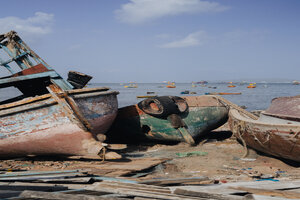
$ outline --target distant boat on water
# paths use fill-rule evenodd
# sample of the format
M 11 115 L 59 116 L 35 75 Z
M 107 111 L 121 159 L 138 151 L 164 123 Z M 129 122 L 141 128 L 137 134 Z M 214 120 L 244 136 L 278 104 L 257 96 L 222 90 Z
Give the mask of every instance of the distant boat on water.
M 249 88 L 256 88 L 256 83 L 251 83 L 246 87 Z
M 176 88 L 175 83 L 176 82 L 168 82 L 166 86 L 168 88 Z
M 129 83 L 129 84 L 124 86 L 124 88 L 138 88 L 138 84 L 133 82 Z
M 237 86 L 233 85 L 233 82 L 229 82 L 229 85 L 226 87 L 231 87 L 232 88 Z
M 293 85 L 299 85 L 300 83 L 299 81 L 293 81 L 293 83 L 292 81 Z
M 205 81 L 200 81 L 195 83 L 199 84 L 207 84 L 209 82 Z

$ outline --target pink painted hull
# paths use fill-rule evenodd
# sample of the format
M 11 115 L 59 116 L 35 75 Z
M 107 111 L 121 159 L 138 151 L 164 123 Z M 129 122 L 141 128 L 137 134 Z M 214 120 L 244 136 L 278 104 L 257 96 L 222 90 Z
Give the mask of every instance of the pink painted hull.
M 24 101 L 18 105 L 13 105 L 7 108 L 3 104 L 0 108 L 0 157 L 15 157 L 29 155 L 85 155 L 97 155 L 102 148 L 102 143 L 95 139 L 97 134 L 104 134 L 113 122 L 117 114 L 117 92 L 105 92 L 94 89 L 73 90 L 68 96 L 73 98 L 80 112 L 84 118 L 91 125 L 90 130 L 84 126 L 82 122 L 70 107 L 63 97 L 60 97 L 61 101 L 57 102 L 51 95 L 43 95 L 46 97 L 35 100 Z

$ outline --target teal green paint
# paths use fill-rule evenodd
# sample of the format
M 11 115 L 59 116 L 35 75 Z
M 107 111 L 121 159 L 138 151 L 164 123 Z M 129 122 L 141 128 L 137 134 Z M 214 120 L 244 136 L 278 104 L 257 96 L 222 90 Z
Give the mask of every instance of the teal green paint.
M 188 131 L 190 132 L 192 137 L 195 138 L 205 133 L 218 127 L 226 122 L 227 118 L 228 110 L 224 107 L 191 107 L 187 113 L 180 115 L 183 120 L 187 126 Z M 175 129 L 167 119 L 163 119 L 150 116 L 150 115 L 145 114 L 135 118 L 135 126 L 140 123 L 140 127 L 147 126 L 152 130 L 147 133 L 143 133 L 141 128 L 133 129 L 131 130 L 135 130 L 137 135 L 138 134 L 146 135 L 145 136 L 150 139 L 164 140 L 175 141 L 185 141 L 182 136 L 178 129 Z M 129 124 L 133 124 L 132 122 Z

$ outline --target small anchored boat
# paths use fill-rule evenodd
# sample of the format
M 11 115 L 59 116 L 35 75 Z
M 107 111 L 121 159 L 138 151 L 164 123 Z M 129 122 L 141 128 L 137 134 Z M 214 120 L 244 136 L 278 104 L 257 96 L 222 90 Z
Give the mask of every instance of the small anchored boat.
M 130 84 L 124 86 L 124 88 L 138 88 L 138 84 L 133 82 L 128 83 Z
M 226 106 L 219 101 L 213 96 L 188 96 L 184 97 L 168 96 L 159 96 L 161 97 L 150 98 L 146 99 L 135 105 L 124 107 L 119 109 L 118 115 L 111 129 L 107 135 L 109 138 L 121 141 L 150 140 L 186 142 L 190 144 L 194 144 L 196 138 L 203 135 L 225 123 L 227 119 L 228 110 Z
M 166 86 L 168 88 L 176 88 L 175 82 L 168 82 Z

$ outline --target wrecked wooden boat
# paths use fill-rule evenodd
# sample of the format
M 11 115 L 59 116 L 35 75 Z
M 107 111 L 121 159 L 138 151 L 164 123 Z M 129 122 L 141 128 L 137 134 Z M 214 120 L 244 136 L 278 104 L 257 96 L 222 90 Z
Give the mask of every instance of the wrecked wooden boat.
M 10 58 L 5 61 L 1 59 L 0 65 L 7 69 L 12 75 L 0 78 L 0 89 L 8 88 L 15 89 L 22 95 L 9 98 L 0 102 L 0 158 L 17 157 L 29 155 L 54 155 L 58 154 L 67 155 L 98 155 L 103 149 L 103 135 L 108 129 L 117 115 L 117 107 L 118 109 L 117 96 L 118 92 L 112 91 L 105 87 L 99 88 L 83 88 L 90 78 L 80 73 L 71 72 L 70 81 L 66 81 L 23 42 L 16 32 L 12 31 L 0 36 L 0 50 Z M 13 64 L 21 69 L 18 71 L 12 67 Z
M 212 96 L 188 96 L 184 97 L 168 96 L 162 96 L 145 99 L 138 104 L 121 108 L 120 108 L 116 119 L 111 129 L 107 135 L 109 139 L 121 141 L 146 140 L 152 140 L 186 142 L 190 144 L 194 144 L 196 138 L 203 135 L 225 123 L 227 120 L 228 109 L 225 105 Z
M 270 107 L 261 113 L 259 118 L 256 119 L 252 118 L 236 109 L 230 109 L 229 114 L 229 125 L 234 135 L 246 145 L 254 149 L 276 157 L 292 160 L 300 163 L 300 122 L 296 120 L 290 120 L 299 117 L 299 113 L 297 113 L 291 108 L 295 107 L 296 105 L 290 102 L 298 102 L 296 106 L 300 105 L 299 96 L 298 99 L 286 98 L 280 98 L 274 99 Z

